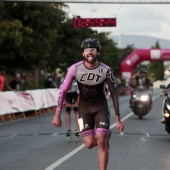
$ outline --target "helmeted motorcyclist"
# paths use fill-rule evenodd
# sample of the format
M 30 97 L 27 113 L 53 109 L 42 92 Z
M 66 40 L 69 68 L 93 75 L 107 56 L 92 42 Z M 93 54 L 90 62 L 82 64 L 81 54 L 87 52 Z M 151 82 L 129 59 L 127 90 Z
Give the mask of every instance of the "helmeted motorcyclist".
M 133 79 L 135 78 L 136 82 L 134 86 L 135 88 L 139 86 L 143 86 L 147 88 L 146 89 L 154 90 L 153 89 L 153 83 L 149 80 L 151 79 L 147 78 L 147 74 L 148 72 L 146 68 L 142 68 L 141 70 L 136 73 L 136 74 L 132 76 L 132 80 Z M 130 106 L 131 108 L 131 104 L 132 100 L 131 102 L 132 98 L 132 95 L 130 101 Z M 151 101 L 151 106 L 152 104 L 152 98 L 149 99 L 151 99 L 150 103 Z
M 133 80 L 135 77 L 136 81 L 135 87 L 141 85 L 145 86 L 147 89 L 152 89 L 153 85 L 151 81 L 149 81 L 151 80 L 147 78 L 147 74 L 148 72 L 146 68 L 143 68 L 133 76 L 132 77 Z

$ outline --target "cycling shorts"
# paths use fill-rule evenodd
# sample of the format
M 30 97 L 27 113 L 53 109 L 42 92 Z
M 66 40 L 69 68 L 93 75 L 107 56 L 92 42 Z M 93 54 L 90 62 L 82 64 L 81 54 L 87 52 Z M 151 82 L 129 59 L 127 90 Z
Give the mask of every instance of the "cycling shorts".
M 78 97 L 78 93 L 76 92 L 69 92 L 71 93 L 67 93 L 65 99 L 67 102 L 67 103 L 71 104 L 75 103 Z
M 95 102 L 92 102 L 90 103 L 80 100 L 79 105 L 79 124 L 80 132 L 82 132 L 93 129 L 98 128 L 100 128 L 109 129 L 110 123 L 110 114 L 107 103 L 107 100 L 103 100 Z

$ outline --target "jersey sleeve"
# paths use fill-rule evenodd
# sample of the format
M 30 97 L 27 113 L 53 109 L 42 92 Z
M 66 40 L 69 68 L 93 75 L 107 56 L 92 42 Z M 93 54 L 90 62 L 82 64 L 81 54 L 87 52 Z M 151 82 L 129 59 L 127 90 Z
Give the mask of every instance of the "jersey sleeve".
M 116 115 L 120 115 L 119 110 L 119 101 L 117 92 L 117 88 L 116 83 L 113 72 L 111 68 L 109 68 L 107 72 L 107 74 L 106 81 L 111 95 L 113 102 L 114 107 L 115 109 L 115 113 Z
M 60 110 L 62 109 L 62 107 L 63 103 L 67 92 L 70 86 L 75 75 L 75 67 L 73 64 L 69 69 L 62 85 L 60 89 L 60 90 L 57 102 L 57 108 L 55 109 Z

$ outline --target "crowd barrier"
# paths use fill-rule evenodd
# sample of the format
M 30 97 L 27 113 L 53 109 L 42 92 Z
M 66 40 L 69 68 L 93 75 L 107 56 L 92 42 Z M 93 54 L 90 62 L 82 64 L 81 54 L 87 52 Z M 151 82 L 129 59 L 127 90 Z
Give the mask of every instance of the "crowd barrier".
M 7 117 L 9 119 L 16 119 L 16 114 L 20 113 L 22 115 L 20 116 L 26 117 L 25 114 L 25 112 L 32 111 L 37 115 L 41 115 L 44 109 L 48 109 L 48 112 L 50 108 L 55 108 L 56 106 L 57 99 L 59 94 L 59 89 L 55 89 L 57 88 L 53 89 L 45 89 L 33 90 L 29 90 L 21 92 L 20 91 L 16 92 L 14 91 L 0 92 L 0 120 L 5 121 L 5 117 Z M 159 88 L 160 84 L 166 84 L 166 81 L 157 81 L 155 82 L 154 83 L 154 88 Z
M 34 112 L 36 115 L 41 114 L 43 109 L 48 109 L 56 106 L 57 98 L 59 93 L 59 89 L 55 89 L 57 88 L 53 89 L 29 90 L 21 92 L 19 91 L 16 92 L 14 91 L 0 92 L 0 117 L 2 121 L 5 121 L 5 116 L 7 116 L 11 119 L 15 119 L 15 114 L 17 113 L 21 113 L 24 118 L 25 116 L 25 112 L 31 111 L 35 111 Z

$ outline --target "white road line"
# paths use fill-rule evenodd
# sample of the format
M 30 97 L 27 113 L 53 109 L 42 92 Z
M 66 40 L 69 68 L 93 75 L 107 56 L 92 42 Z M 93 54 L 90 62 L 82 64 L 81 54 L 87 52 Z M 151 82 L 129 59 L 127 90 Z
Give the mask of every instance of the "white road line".
M 36 136 L 40 133 L 36 133 L 32 136 Z
M 58 135 L 58 133 L 53 133 L 52 136 L 54 136 Z
M 86 146 L 83 144 L 81 144 L 81 145 L 69 153 L 58 160 L 46 168 L 45 170 L 53 170 L 65 161 L 67 160 L 81 150 Z M 133 115 L 133 112 L 129 113 L 128 115 L 121 119 L 122 121 L 122 122 L 129 118 L 129 117 Z M 116 127 L 116 123 L 112 124 L 110 127 L 111 129 L 115 127 Z M 153 100 L 154 100 L 160 96 L 161 95 L 158 95 L 154 97 Z
M 55 162 L 45 169 L 46 170 L 53 170 L 57 167 L 62 163 L 71 157 L 86 146 L 84 144 L 83 145 L 82 143 L 81 145 L 66 155 L 60 159 Z
M 145 136 L 150 137 L 150 134 L 148 133 L 145 134 L 147 135 Z
M 10 136 L 13 137 L 14 137 L 18 134 L 14 134 L 12 135 Z

